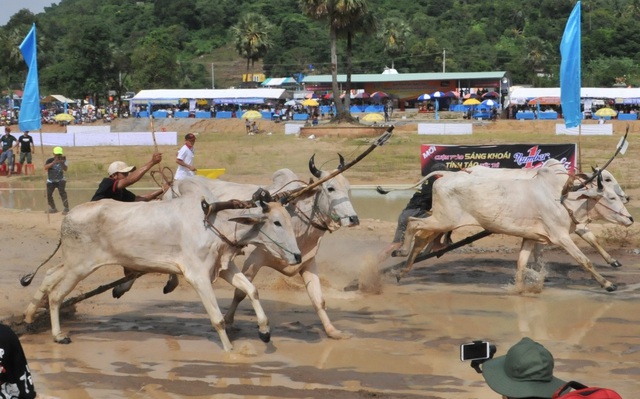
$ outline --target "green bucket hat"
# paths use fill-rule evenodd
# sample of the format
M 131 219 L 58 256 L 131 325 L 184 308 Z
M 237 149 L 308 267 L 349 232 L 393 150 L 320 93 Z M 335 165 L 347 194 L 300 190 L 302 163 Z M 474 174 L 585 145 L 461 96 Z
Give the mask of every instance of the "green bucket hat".
M 554 360 L 550 352 L 537 342 L 526 337 L 510 348 L 505 356 L 495 358 L 484 363 L 482 369 L 483 376 L 491 389 L 500 394 L 512 398 L 525 398 L 529 397 L 544 398 L 552 398 L 553 394 L 566 382 L 553 376 Z

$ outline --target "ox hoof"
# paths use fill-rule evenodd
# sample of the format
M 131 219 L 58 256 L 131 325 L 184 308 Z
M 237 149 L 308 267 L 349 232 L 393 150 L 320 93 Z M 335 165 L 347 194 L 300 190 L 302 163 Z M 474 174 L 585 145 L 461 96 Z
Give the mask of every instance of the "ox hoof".
M 113 287 L 112 294 L 113 298 L 118 299 L 123 295 L 124 295 L 125 291 L 122 291 L 119 287 L 115 287 L 114 289 Z
M 63 345 L 69 344 L 71 343 L 71 339 L 69 337 L 65 337 L 62 339 L 55 339 L 55 342 L 59 344 L 65 344 Z
M 262 341 L 266 343 L 270 342 L 270 332 L 266 332 L 266 333 L 259 332 L 259 337 Z
M 398 250 L 393 250 L 391 253 L 391 257 L 402 257 L 407 256 L 401 250 L 397 249 Z
M 615 284 L 611 283 L 612 284 L 606 287 L 605 288 L 607 292 L 613 292 L 617 290 L 617 286 Z
M 614 260 L 610 265 L 613 267 L 617 268 L 622 267 L 622 265 L 618 260 Z
M 177 287 L 179 283 L 179 281 L 177 275 L 173 274 L 172 273 L 167 281 L 167 282 L 163 288 L 163 293 L 166 294 L 173 292 Z

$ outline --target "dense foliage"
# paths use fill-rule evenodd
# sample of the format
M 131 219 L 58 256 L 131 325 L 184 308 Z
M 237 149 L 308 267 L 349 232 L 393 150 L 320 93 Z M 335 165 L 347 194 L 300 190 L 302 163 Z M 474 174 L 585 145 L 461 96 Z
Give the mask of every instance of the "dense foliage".
M 37 25 L 41 93 L 58 93 L 77 98 L 88 96 L 105 98 L 109 89 L 121 93 L 148 88 L 212 88 L 213 62 L 218 67 L 214 86 L 221 88 L 239 84 L 242 73 L 264 72 L 268 76 L 296 76 L 300 74 L 327 74 L 331 72 L 330 45 L 330 27 L 326 20 L 311 18 L 303 6 L 328 0 L 62 0 L 36 16 L 24 9 L 12 16 L 8 24 L 0 28 L 0 85 L 11 90 L 20 89 L 28 71 L 17 48 L 33 23 Z M 504 70 L 511 73 L 515 84 L 530 84 L 538 86 L 558 86 L 559 42 L 575 0 L 357 0 L 366 2 L 374 19 L 360 20 L 337 34 L 338 73 L 344 73 L 346 59 L 351 59 L 353 73 L 381 73 L 385 66 L 393 66 L 400 72 L 463 72 Z M 582 0 L 582 86 L 640 85 L 640 23 L 640 0 Z M 254 49 L 246 46 L 251 34 L 261 41 Z M 350 41 L 351 57 L 345 57 Z M 264 70 L 252 70 L 254 65 Z

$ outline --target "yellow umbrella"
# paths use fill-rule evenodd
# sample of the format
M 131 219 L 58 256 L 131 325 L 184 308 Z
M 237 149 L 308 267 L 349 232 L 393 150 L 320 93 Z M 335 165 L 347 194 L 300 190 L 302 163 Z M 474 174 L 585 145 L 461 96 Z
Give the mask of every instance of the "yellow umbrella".
M 605 108 L 600 108 L 600 109 L 596 111 L 595 115 L 598 117 L 613 117 L 617 116 L 617 112 L 613 109 L 608 107 L 603 107 Z
M 463 103 L 463 105 L 478 105 L 482 103 L 478 100 L 474 98 L 472 98 L 465 100 Z
M 376 113 L 369 113 L 367 114 L 361 118 L 362 121 L 369 122 L 377 122 L 384 121 L 384 117 L 382 114 Z
M 315 99 L 314 99 L 310 98 L 312 99 L 307 99 L 302 102 L 302 105 L 305 106 L 318 106 L 319 104 L 319 102 Z
M 260 112 L 253 110 L 249 110 L 244 113 L 241 118 L 244 119 L 258 119 L 262 118 L 262 114 Z
M 69 122 L 75 120 L 75 119 L 72 115 L 65 113 L 59 113 L 61 114 L 57 114 L 54 118 L 55 121 L 62 122 L 64 121 Z

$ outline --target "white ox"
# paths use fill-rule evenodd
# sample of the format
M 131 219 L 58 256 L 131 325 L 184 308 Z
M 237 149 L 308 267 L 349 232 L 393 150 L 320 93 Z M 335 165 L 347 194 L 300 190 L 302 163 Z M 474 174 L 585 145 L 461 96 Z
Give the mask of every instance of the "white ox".
M 567 200 L 564 204 L 577 223 L 575 233 L 593 247 L 603 258 L 610 266 L 617 267 L 622 266 L 620 262 L 611 256 L 599 243 L 594 233 L 589 230 L 588 225 L 591 221 L 602 219 L 602 215 L 596 210 L 588 207 L 588 202 L 585 200 L 579 200 L 581 193 L 576 191 L 570 191 L 567 195 Z M 523 179 L 532 178 L 537 174 L 537 169 L 525 169 L 491 168 L 478 165 L 473 167 L 465 169 L 465 171 L 475 176 L 499 179 Z M 594 169 L 593 174 L 601 173 L 603 186 L 611 188 L 620 198 L 623 204 L 628 203 L 629 198 L 623 190 L 615 178 L 609 171 L 605 170 Z M 555 159 L 551 159 L 544 164 L 544 166 L 555 168 L 560 171 L 565 171 L 563 164 Z M 587 180 L 593 176 L 583 175 L 577 175 L 578 178 L 583 181 Z M 534 254 L 538 254 L 537 250 Z
M 290 216 L 279 203 L 261 203 L 263 208 L 216 210 L 219 203 L 209 205 L 201 198 L 215 198 L 209 193 L 202 191 L 170 201 L 161 201 L 126 203 L 109 200 L 86 203 L 76 207 L 63 219 L 61 230 L 62 263 L 49 269 L 41 285 L 26 311 L 26 322 L 31 323 L 41 302 L 48 296 L 53 338 L 57 343 L 69 343 L 70 339 L 60 330 L 59 311 L 62 302 L 78 283 L 100 267 L 113 265 L 122 266 L 131 271 L 143 273 L 152 272 L 182 274 L 200 296 L 214 328 L 219 334 L 224 350 L 231 351 L 232 345 L 226 333 L 224 320 L 213 291 L 212 282 L 219 276 L 250 297 L 257 316 L 260 338 L 267 343 L 270 337 L 268 320 L 259 302 L 256 288 L 231 261 L 246 245 L 253 244 L 288 264 L 298 264 L 301 260 L 300 251 L 296 243 Z
M 341 227 L 351 227 L 360 223 L 349 197 L 350 183 L 341 173 L 320 185 L 316 190 L 314 195 L 287 205 L 286 209 L 291 216 L 298 246 L 302 254 L 302 263 L 295 265 L 288 264 L 278 257 L 259 247 L 248 249 L 242 271 L 251 282 L 263 266 L 269 267 L 289 277 L 299 274 L 302 278 L 313 306 L 324 327 L 326 333 L 330 338 L 337 339 L 349 338 L 349 335 L 334 327 L 327 313 L 320 282 L 318 266 L 315 258 L 320 246 L 321 240 L 325 233 L 335 231 Z M 196 176 L 190 179 L 176 182 L 174 189 L 176 193 L 184 192 L 185 186 L 190 186 L 189 180 L 194 180 L 206 186 L 220 200 L 245 197 L 256 191 L 260 186 L 248 184 L 241 184 L 215 179 L 216 180 Z M 307 185 L 288 169 L 282 169 L 274 172 L 272 185 L 263 188 L 276 195 L 281 191 L 294 190 Z M 233 323 L 237 307 L 247 294 L 236 288 L 233 300 L 225 316 L 225 322 L 229 325 Z M 315 177 L 320 179 L 325 177 L 331 172 L 317 170 L 312 157 L 309 162 L 309 169 Z
M 433 240 L 442 234 L 464 226 L 478 226 L 492 233 L 511 235 L 523 238 L 518 261 L 515 281 L 517 290 L 523 290 L 524 272 L 530 254 L 536 242 L 552 243 L 564 248 L 575 260 L 587 270 L 598 283 L 608 291 L 614 291 L 617 287 L 599 274 L 588 259 L 571 239 L 570 234 L 575 228 L 574 221 L 560 200 L 564 188 L 571 182 L 566 172 L 555 173 L 553 168 L 545 167 L 538 169 L 535 179 L 499 180 L 479 177 L 463 172 L 433 172 L 443 176 L 434 183 L 432 215 L 426 218 L 410 218 L 400 255 L 409 255 L 404 270 L 400 273 L 399 278 L 409 271 L 416 256 Z M 590 207 L 597 210 L 608 221 L 626 226 L 633 224 L 633 219 L 616 193 L 610 188 L 604 188 L 599 180 L 598 188 L 581 191 L 580 199 L 587 199 Z

